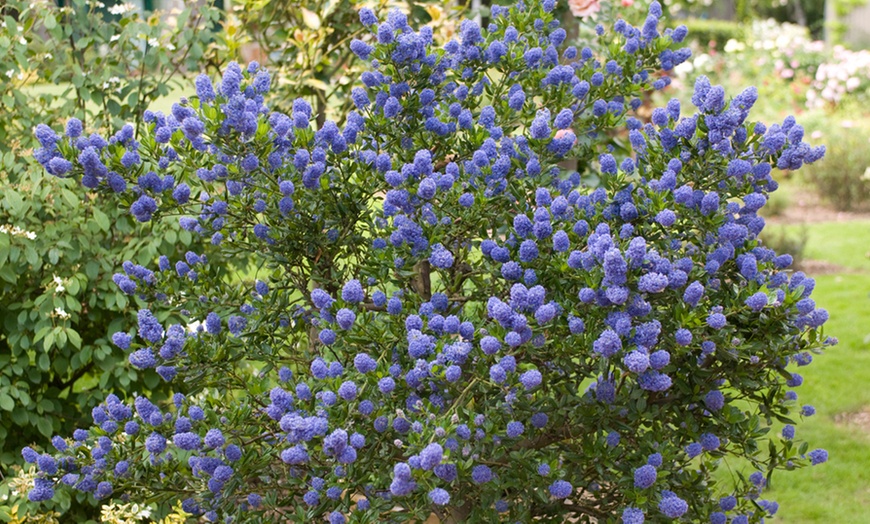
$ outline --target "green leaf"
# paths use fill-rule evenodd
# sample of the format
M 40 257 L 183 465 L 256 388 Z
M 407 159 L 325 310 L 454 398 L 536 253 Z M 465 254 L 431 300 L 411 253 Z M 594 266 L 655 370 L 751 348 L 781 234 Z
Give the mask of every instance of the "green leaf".
M 7 411 L 11 411 L 14 409 L 15 403 L 13 399 L 9 395 L 5 393 L 0 393 L 0 409 Z
M 6 204 L 12 215 L 18 215 L 22 213 L 24 209 L 25 203 L 23 199 L 19 193 L 8 188 L 5 188 L 4 193 Z
M 41 434 L 48 438 L 52 436 L 53 430 L 52 423 L 48 417 L 43 417 L 38 420 L 36 425 L 38 429 Z
M 68 289 L 69 294 L 74 296 L 78 294 L 80 290 L 80 284 L 78 278 L 72 277 L 67 281 L 66 285 L 67 291 Z
M 108 232 L 110 227 L 110 222 L 108 216 L 102 211 L 94 207 L 93 212 L 93 217 L 95 221 L 100 227 L 104 232 Z
M 35 268 L 37 268 L 40 259 L 38 253 L 31 246 L 27 246 L 25 250 L 25 257 L 28 263 Z
M 47 353 L 42 353 L 38 359 L 37 364 L 40 369 L 44 371 L 49 371 L 50 367 L 50 359 Z
M 52 30 L 57 26 L 57 22 L 55 18 L 54 11 L 49 11 L 46 15 L 43 22 L 44 26 L 47 30 Z
M 79 198 L 71 191 L 67 189 L 61 189 L 61 193 L 64 199 L 70 206 L 74 208 L 79 205 Z

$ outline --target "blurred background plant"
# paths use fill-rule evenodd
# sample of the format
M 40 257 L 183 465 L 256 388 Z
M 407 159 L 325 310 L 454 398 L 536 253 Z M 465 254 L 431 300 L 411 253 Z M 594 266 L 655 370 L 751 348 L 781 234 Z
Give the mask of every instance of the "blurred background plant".
M 863 128 L 831 126 L 826 136 L 828 150 L 825 161 L 816 166 L 809 166 L 804 175 L 823 199 L 838 211 L 867 211 L 870 207 L 870 139 Z
M 7 480 L 16 476 L 6 468 L 21 461 L 18 448 L 83 424 L 94 406 L 104 400 L 105 391 L 151 391 L 159 395 L 162 387 L 157 373 L 132 370 L 109 345 L 109 337 L 137 308 L 112 283 L 112 276 L 121 261 L 146 262 L 161 254 L 183 254 L 192 243 L 191 234 L 170 223 L 150 225 L 152 235 L 145 234 L 129 213 L 103 198 L 79 198 L 80 189 L 75 182 L 45 176 L 32 159 L 33 127 L 40 123 L 57 125 L 61 115 L 79 117 L 88 126 L 107 130 L 129 121 L 138 127 L 141 112 L 172 91 L 186 71 L 195 70 L 210 42 L 221 11 L 207 5 L 170 13 L 144 15 L 127 5 L 107 7 L 96 1 L 74 0 L 65 8 L 52 3 L 11 0 L 0 4 L 0 72 L 5 84 L 0 100 L 0 297 L 0 471 Z M 60 499 L 54 504 L 66 521 L 82 522 L 99 515 L 99 508 L 81 500 Z M 21 497 L 15 511 L 26 516 L 29 502 Z

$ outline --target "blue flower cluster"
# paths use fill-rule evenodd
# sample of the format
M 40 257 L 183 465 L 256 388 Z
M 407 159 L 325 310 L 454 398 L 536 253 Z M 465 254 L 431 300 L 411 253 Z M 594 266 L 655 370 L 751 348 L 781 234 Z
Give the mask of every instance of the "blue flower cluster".
M 53 176 L 78 176 L 86 187 L 117 191 L 140 222 L 177 214 L 184 229 L 210 239 L 214 252 L 158 259 L 156 272 L 127 261 L 113 279 L 123 292 L 150 303 L 138 311 L 136 336 L 120 331 L 111 338 L 137 369 L 154 369 L 163 379 L 204 392 L 195 399 L 177 395 L 166 410 L 140 395 L 127 404 L 112 396 L 94 412 L 94 427 L 54 441 L 56 455 L 23 452 L 41 470 L 30 499 L 49 500 L 60 483 L 102 498 L 131 489 L 132 479 L 158 478 L 182 494 L 184 511 L 212 520 L 301 507 L 310 518 L 371 521 L 469 509 L 468 520 L 593 515 L 636 523 L 663 518 L 757 520 L 776 511 L 776 503 L 756 500 L 763 486 L 753 481 L 722 494 L 697 490 L 723 456 L 743 456 L 759 445 L 757 429 L 733 402 L 754 402 L 781 418 L 795 412 L 800 375 L 785 368 L 810 364 L 810 352 L 834 343 L 818 336 L 828 314 L 810 299 L 815 283 L 758 240 L 765 223 L 758 213 L 776 187 L 772 169 L 794 169 L 819 159 L 825 150 L 807 145 L 793 118 L 769 127 L 747 121 L 758 94 L 751 88 L 728 101 L 723 89 L 699 78 L 692 99 L 699 112 L 686 116 L 676 99 L 654 110 L 647 124 L 632 115 L 644 90 L 666 88 L 668 76 L 652 77 L 688 59 L 684 28 L 660 31 L 661 6 L 654 1 L 641 28 L 620 20 L 578 51 L 554 18 L 552 1 L 492 7 L 490 27 L 463 20 L 457 38 L 436 49 L 431 29 L 412 30 L 403 12 L 392 10 L 383 20 L 367 8 L 358 13 L 370 34 L 349 44 L 356 56 L 372 63 L 352 95 L 355 107 L 342 123 L 318 123 L 311 105 L 300 97 L 286 114 L 267 109 L 271 76 L 258 65 L 229 64 L 218 85 L 202 74 L 195 81 L 196 95 L 173 106 L 170 114 L 146 113 L 147 132 L 137 140 L 127 126 L 109 140 L 83 136 L 81 123 L 71 119 L 64 138 L 40 125 L 37 158 Z M 798 456 L 789 425 L 771 444 L 788 467 L 826 462 L 823 449 Z M 624 124 L 632 154 L 622 158 L 599 142 L 601 133 Z M 214 260 L 263 269 L 251 280 L 226 278 Z M 575 159 L 584 172 L 560 170 L 564 158 Z M 161 321 L 164 307 L 191 322 Z M 602 179 L 599 188 L 581 184 L 589 171 Z

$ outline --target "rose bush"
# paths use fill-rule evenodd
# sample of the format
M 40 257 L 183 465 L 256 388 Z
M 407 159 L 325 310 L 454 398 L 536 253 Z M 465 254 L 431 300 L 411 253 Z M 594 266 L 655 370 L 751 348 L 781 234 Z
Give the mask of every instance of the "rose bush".
M 41 470 L 28 497 L 43 502 L 61 488 L 169 507 L 180 499 L 185 510 L 210 520 L 404 522 L 436 516 L 450 522 L 672 521 L 759 522 L 778 508 L 760 497 L 773 472 L 825 462 L 827 453 L 795 440 L 796 418 L 814 413 L 793 391 L 803 380 L 794 370 L 834 341 L 822 335 L 827 313 L 812 302 L 813 279 L 786 270 L 792 260 L 759 244 L 764 221 L 757 213 L 776 186 L 771 169 L 796 169 L 821 158 L 825 149 L 804 144 L 802 128 L 791 118 L 770 127 L 747 120 L 757 94 L 751 87 L 729 101 L 723 89 L 699 78 L 693 99 L 699 113 L 687 115 L 675 100 L 653 111 L 649 124 L 629 116 L 644 91 L 669 82 L 651 73 L 686 61 L 685 27 L 659 32 L 660 5 L 653 3 L 641 28 L 618 20 L 610 32 L 599 26 L 597 49 L 566 47 L 550 0 L 494 9 L 489 28 L 463 21 L 458 40 L 434 49 L 428 27 L 415 32 L 397 10 L 382 20 L 365 8 L 358 15 L 372 35 L 350 43 L 355 54 L 372 64 L 352 94 L 356 106 L 342 129 L 330 120 L 314 130 L 311 105 L 299 98 L 285 115 L 262 105 L 272 78 L 256 64 L 228 66 L 216 88 L 206 75 L 196 79 L 196 93 L 165 114 L 147 112 L 148 131 L 138 136 L 127 126 L 110 138 L 86 137 L 73 119 L 62 136 L 40 125 L 37 158 L 52 175 L 78 178 L 87 189 L 115 194 L 140 222 L 172 219 L 217 247 L 208 257 L 192 252 L 175 261 L 163 255 L 149 266 L 127 262 L 115 276 L 117 286 L 139 304 L 138 327 L 111 337 L 135 368 L 154 369 L 167 381 L 186 389 L 164 405 L 132 391 L 117 391 L 93 411 L 94 426 L 53 438 L 54 453 L 24 449 L 23 457 Z M 714 473 L 727 459 L 744 459 L 755 471 L 723 483 Z M 237 260 L 252 260 L 252 271 L 229 278 L 219 269 Z M 579 170 L 564 174 L 558 163 L 575 160 Z M 172 316 L 160 322 L 152 311 L 169 308 Z

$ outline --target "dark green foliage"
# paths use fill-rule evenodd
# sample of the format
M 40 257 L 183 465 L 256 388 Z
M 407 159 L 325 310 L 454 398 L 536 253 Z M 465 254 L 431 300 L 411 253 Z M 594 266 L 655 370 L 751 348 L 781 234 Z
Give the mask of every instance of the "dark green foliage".
M 74 113 L 92 128 L 109 128 L 128 121 L 137 124 L 144 110 L 159 97 L 169 93 L 180 71 L 200 58 L 211 37 L 208 30 L 219 14 L 211 7 L 183 11 L 172 25 L 156 14 L 146 20 L 133 11 L 108 18 L 90 2 L 76 0 L 71 8 L 55 8 L 14 0 L 0 5 L 0 67 L 5 85 L 0 100 L 0 240 L 0 464 L 20 462 L 19 447 L 88 423 L 91 408 L 104 399 L 106 392 L 161 391 L 160 378 L 151 371 L 144 373 L 126 366 L 126 356 L 109 346 L 109 335 L 128 323 L 128 314 L 137 310 L 110 280 L 122 261 L 151 262 L 160 253 L 184 252 L 191 243 L 190 233 L 181 231 L 173 220 L 143 227 L 132 220 L 127 211 L 105 197 L 81 197 L 81 188 L 74 182 L 50 177 L 30 157 L 35 142 L 31 129 L 38 123 L 54 124 Z
M 728 40 L 733 39 L 743 40 L 745 33 L 744 24 L 732 21 L 695 18 L 691 18 L 683 21 L 689 30 L 689 39 L 697 42 L 701 45 L 706 47 L 711 41 L 715 41 L 718 48 L 723 47 Z

